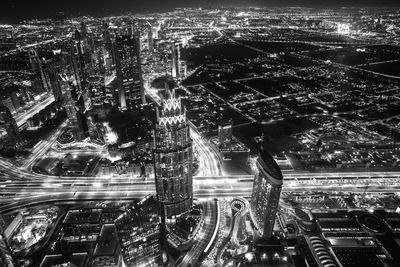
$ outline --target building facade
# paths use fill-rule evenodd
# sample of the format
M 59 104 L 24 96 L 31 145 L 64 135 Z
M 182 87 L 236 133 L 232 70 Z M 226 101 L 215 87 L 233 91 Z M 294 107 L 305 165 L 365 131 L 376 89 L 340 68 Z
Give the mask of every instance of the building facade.
M 93 261 L 92 266 L 97 267 L 117 267 L 121 266 L 120 261 L 121 251 L 116 228 L 114 224 L 104 224 L 102 227 L 93 255 Z
M 54 66 L 50 66 L 49 71 L 49 77 L 52 89 L 53 94 L 55 99 L 55 101 L 62 101 L 62 93 L 61 84 L 59 80 L 59 76 L 57 71 L 55 67 Z
M 82 109 L 78 103 L 77 94 L 75 86 L 66 76 L 62 76 L 62 85 L 61 85 L 63 93 L 64 104 L 71 129 L 74 136 L 75 140 L 79 142 L 86 138 L 87 134 L 87 127 L 86 118 L 82 111 Z
M 251 202 L 251 215 L 256 227 L 263 238 L 269 239 L 272 235 L 281 192 L 283 181 L 283 177 L 280 168 L 269 153 L 262 147 L 258 159 L 256 163 L 258 172 L 255 174 Z
M 137 35 L 117 35 L 115 39 L 114 51 L 115 55 L 115 62 L 117 78 L 118 94 L 119 106 L 121 110 L 131 109 L 140 104 L 145 102 L 144 97 L 144 92 L 140 54 L 140 41 L 138 33 Z
M 154 196 L 148 196 L 118 217 L 115 221 L 117 231 L 121 246 L 121 251 L 125 266 L 133 267 L 146 266 L 153 267 L 158 266 L 162 266 L 162 257 L 160 235 L 160 229 L 158 213 L 158 204 Z
M 162 109 L 157 111 L 157 116 L 158 122 L 154 134 L 154 160 L 155 178 L 157 198 L 160 204 L 160 214 L 163 220 L 173 218 L 189 211 L 192 207 L 193 198 L 192 173 L 192 163 L 193 159 L 192 144 L 189 127 L 187 121 L 185 111 L 183 110 L 180 98 L 175 98 L 173 90 L 164 102 Z
M 42 92 L 46 92 L 50 91 L 50 83 L 48 78 L 45 74 L 45 72 L 43 66 L 42 61 L 39 57 L 38 52 L 35 50 L 30 50 L 28 53 L 29 59 L 33 73 L 34 73 L 33 86 L 38 90 Z
M 1 104 L 0 105 L 0 125 L 3 126 L 7 134 L 7 136 L 8 144 L 13 147 L 17 147 L 21 146 L 23 142 L 16 122 L 9 109 L 5 106 Z
M 7 241 L 7 239 L 4 232 L 5 224 L 4 220 L 0 214 L 0 266 L 8 267 L 12 267 L 16 266 L 14 261 L 12 252 L 10 247 Z
M 180 75 L 180 43 L 171 42 L 171 76 L 174 78 L 178 78 Z
M 229 122 L 222 123 L 219 125 L 218 126 L 218 138 L 221 145 L 222 146 L 227 142 L 231 142 L 233 137 L 233 124 L 232 120 L 227 121 Z

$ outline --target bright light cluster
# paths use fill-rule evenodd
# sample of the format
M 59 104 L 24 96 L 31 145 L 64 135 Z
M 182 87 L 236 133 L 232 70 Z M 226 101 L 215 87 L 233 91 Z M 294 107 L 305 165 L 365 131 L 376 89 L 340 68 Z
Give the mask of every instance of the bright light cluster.
M 168 99 L 164 101 L 163 112 L 171 110 L 181 109 L 181 99 L 179 98 L 173 98 L 175 97 Z
M 350 32 L 350 25 L 347 23 L 338 23 L 337 26 L 337 32 L 340 34 L 349 34 Z
M 170 117 L 163 117 L 159 119 L 159 124 L 164 126 L 169 124 L 180 123 L 186 122 L 185 121 L 186 119 L 185 114 L 181 114 L 181 115 Z
M 184 111 L 182 114 L 181 109 L 181 99 L 179 98 L 177 99 L 173 97 L 164 101 L 162 116 L 159 119 L 159 124 L 163 126 L 170 124 L 179 123 L 183 123 L 186 121 L 186 117 Z M 169 116 L 163 116 L 171 111 L 178 111 L 177 115 Z

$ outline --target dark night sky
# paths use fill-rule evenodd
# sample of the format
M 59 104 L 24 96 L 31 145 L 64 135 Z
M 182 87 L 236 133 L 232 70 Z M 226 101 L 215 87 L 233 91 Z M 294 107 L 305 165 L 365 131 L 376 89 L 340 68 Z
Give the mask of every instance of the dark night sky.
M 0 23 L 10 23 L 19 21 L 23 19 L 36 18 L 48 18 L 57 17 L 61 11 L 69 16 L 86 15 L 91 15 L 98 16 L 124 14 L 130 12 L 139 12 L 164 11 L 175 7 L 192 6 L 197 7 L 214 5 L 234 5 L 287 6 L 321 6 L 326 2 L 331 6 L 400 6 L 397 0 L 296 0 L 222 0 L 60 0 L 0 0 Z

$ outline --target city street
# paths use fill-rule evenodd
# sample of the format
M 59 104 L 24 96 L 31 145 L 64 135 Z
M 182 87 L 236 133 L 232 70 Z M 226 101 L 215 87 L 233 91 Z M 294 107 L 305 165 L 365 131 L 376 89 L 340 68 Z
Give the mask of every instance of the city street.
M 181 267 L 193 266 L 198 262 L 200 257 L 202 253 L 207 251 L 213 241 L 213 237 L 218 229 L 218 225 L 220 213 L 218 211 L 219 207 L 218 200 L 214 199 L 202 203 L 204 208 L 203 213 L 204 213 L 203 217 L 204 223 L 198 234 L 195 238 L 195 243 L 191 248 L 184 256 L 180 262 L 178 259 L 178 266 Z
M 44 97 L 41 101 L 32 106 L 28 109 L 23 111 L 23 112 L 16 114 L 14 117 L 18 126 L 19 127 L 20 127 L 26 123 L 26 121 L 49 105 L 54 102 L 55 99 L 54 96 L 49 94 Z

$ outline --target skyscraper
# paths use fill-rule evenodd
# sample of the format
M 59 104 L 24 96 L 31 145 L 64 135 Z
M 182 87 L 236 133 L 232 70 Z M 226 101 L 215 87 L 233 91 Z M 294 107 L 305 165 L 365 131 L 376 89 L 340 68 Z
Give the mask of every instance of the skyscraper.
M 84 35 L 77 30 L 76 29 L 74 36 L 75 37 L 74 46 L 71 50 L 71 58 L 72 62 L 71 64 L 73 68 L 74 74 L 80 90 L 85 90 L 87 85 L 87 81 L 88 73 L 90 70 L 92 61 L 91 60 L 91 53 L 87 38 L 86 39 L 86 34 Z
M 221 123 L 222 124 L 218 125 L 218 138 L 221 145 L 222 146 L 226 145 L 225 144 L 225 142 L 229 142 L 232 141 L 233 132 L 232 127 L 233 129 L 233 123 L 231 119 L 227 122 Z
M 102 27 L 102 32 L 103 42 L 106 50 L 111 54 L 112 54 L 112 44 L 111 35 L 109 30 L 109 26 L 107 22 L 103 22 Z
M 0 105 L 0 124 L 2 124 L 5 129 L 7 133 L 7 138 L 10 146 L 17 147 L 21 146 L 22 144 L 22 140 L 17 124 L 10 111 L 7 107 L 1 104 Z
M 153 52 L 154 48 L 154 45 L 153 32 L 151 28 L 148 32 L 148 37 L 147 35 L 148 43 L 148 50 L 151 52 Z
M 160 230 L 158 212 L 158 204 L 153 195 L 144 199 L 125 212 L 115 220 L 116 227 L 121 246 L 121 250 L 125 265 L 130 267 L 145 266 L 153 267 L 158 266 L 162 266 L 161 246 L 160 235 Z
M 158 32 L 159 28 L 158 27 L 160 26 L 155 26 L 157 27 L 151 27 L 152 35 L 153 35 L 153 39 L 158 39 L 159 37 L 158 36 Z
M 76 141 L 81 141 L 86 138 L 87 132 L 86 119 L 82 111 L 77 103 L 77 99 L 76 84 L 75 86 L 67 76 L 61 76 L 62 82 L 61 84 L 64 98 L 64 103 L 67 114 L 68 119 L 71 127 L 72 132 Z
M 155 176 L 157 200 L 160 202 L 160 214 L 163 220 L 173 218 L 182 214 L 188 211 L 192 208 L 193 197 L 192 178 L 192 142 L 190 138 L 190 133 L 185 112 L 182 106 L 180 98 L 175 98 L 175 93 L 168 91 L 167 97 L 164 101 L 161 111 L 157 110 L 157 116 L 158 122 L 154 134 L 154 154 Z
M 15 266 L 12 252 L 8 244 L 7 239 L 4 233 L 5 226 L 5 222 L 0 214 L 0 266 L 9 267 L 13 267 Z
M 171 75 L 174 79 L 175 78 L 180 76 L 180 54 L 179 43 L 172 42 L 171 45 Z
M 54 66 L 50 66 L 49 73 L 49 77 L 53 93 L 54 97 L 56 101 L 61 101 L 62 99 L 62 91 L 59 79 L 59 76 Z
M 144 90 L 141 66 L 140 51 L 140 43 L 139 34 L 134 35 L 117 35 L 115 41 L 115 58 L 117 78 L 119 105 L 120 109 L 124 110 L 126 109 L 130 109 L 144 102 Z
M 109 75 L 111 72 L 115 67 L 116 60 L 115 57 L 116 57 L 115 44 L 112 40 L 112 39 L 108 24 L 105 22 L 103 22 L 102 30 L 103 44 L 104 49 L 103 50 L 103 57 L 106 70 L 106 71 Z
M 280 168 L 270 154 L 261 146 L 259 157 L 256 163 L 258 172 L 255 174 L 251 202 L 251 214 L 256 227 L 263 238 L 271 238 L 272 234 L 279 202 L 281 190 L 283 182 L 283 177 Z
M 48 81 L 44 71 L 42 62 L 36 50 L 30 50 L 28 53 L 31 66 L 33 72 L 35 76 L 34 79 L 34 83 L 35 89 L 39 89 L 40 91 L 45 92 L 50 90 L 49 85 L 49 81 Z

